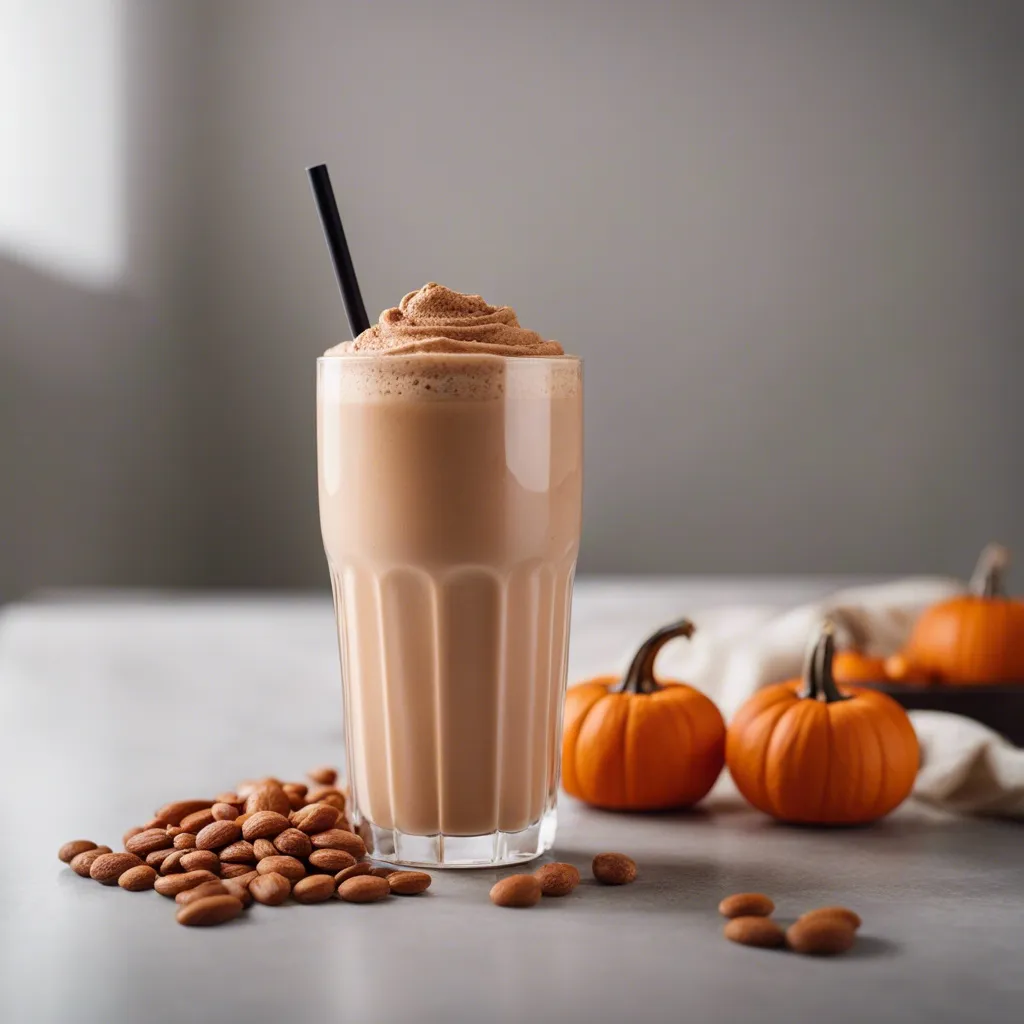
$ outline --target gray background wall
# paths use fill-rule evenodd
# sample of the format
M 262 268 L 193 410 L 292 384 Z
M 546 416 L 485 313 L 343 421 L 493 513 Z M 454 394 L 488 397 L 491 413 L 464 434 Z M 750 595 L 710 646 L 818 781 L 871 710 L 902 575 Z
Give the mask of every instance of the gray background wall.
M 127 2 L 133 90 L 144 97 L 131 134 L 137 269 L 153 285 L 140 300 L 67 293 L 13 265 L 0 264 L 0 358 L 19 373 L 2 384 L 5 473 L 0 595 L 58 581 L 306 586 L 324 583 L 315 500 L 313 358 L 347 332 L 305 181 L 304 164 L 329 161 L 368 306 L 373 313 L 429 279 L 516 306 L 522 320 L 586 359 L 587 479 L 582 570 L 628 572 L 967 572 L 979 546 L 995 536 L 1023 550 L 1024 324 L 1024 4 L 993 1 L 550 2 L 234 0 L 174 4 Z M 75 375 L 54 379 L 63 349 L 79 353 Z

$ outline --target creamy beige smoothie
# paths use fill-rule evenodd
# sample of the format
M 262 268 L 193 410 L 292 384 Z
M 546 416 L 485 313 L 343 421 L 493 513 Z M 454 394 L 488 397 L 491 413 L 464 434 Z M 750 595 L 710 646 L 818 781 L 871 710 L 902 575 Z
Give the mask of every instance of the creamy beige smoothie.
M 507 863 L 539 855 L 553 839 L 572 583 L 580 535 L 582 479 L 582 391 L 580 362 L 563 354 L 560 346 L 520 327 L 512 310 L 432 284 L 408 295 L 359 338 L 328 352 L 318 363 L 318 442 L 321 527 L 334 590 L 342 665 L 352 812 L 379 858 L 413 863 L 465 865 Z

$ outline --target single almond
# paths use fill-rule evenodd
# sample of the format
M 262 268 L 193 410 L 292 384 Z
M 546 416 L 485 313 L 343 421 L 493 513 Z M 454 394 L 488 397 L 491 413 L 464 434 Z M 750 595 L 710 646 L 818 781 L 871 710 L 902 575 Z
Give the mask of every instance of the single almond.
M 366 848 L 363 839 L 354 833 L 335 828 L 310 835 L 310 839 L 313 849 L 338 849 L 347 852 L 357 859 L 366 855 Z
M 306 875 L 306 870 L 301 861 L 293 857 L 282 855 L 265 858 L 259 861 L 256 869 L 260 874 L 277 873 L 285 877 L 294 883 Z
M 292 888 L 292 896 L 297 902 L 309 904 L 323 902 L 334 896 L 335 890 L 335 884 L 332 876 L 327 874 L 315 874 L 303 878 L 295 882 Z
M 346 807 L 346 800 L 345 795 L 338 790 L 332 787 L 327 787 L 316 790 L 311 793 L 307 794 L 306 801 L 307 805 L 314 803 L 322 803 L 336 808 L 340 814 L 344 814 Z
M 178 893 L 174 898 L 179 905 L 183 905 L 194 900 L 213 895 L 221 895 L 229 892 L 223 882 L 217 878 Z
M 90 877 L 95 880 L 107 885 L 116 885 L 119 876 L 129 869 L 143 864 L 142 859 L 130 852 L 104 854 L 92 862 L 90 869 Z
M 129 838 L 125 845 L 126 851 L 144 857 L 151 852 L 172 847 L 173 843 L 173 837 L 168 836 L 164 829 L 150 829 L 141 832 Z
M 303 832 L 296 828 L 289 827 L 276 836 L 273 842 L 273 846 L 280 853 L 301 858 L 308 857 L 312 849 L 311 839 Z
M 204 828 L 215 820 L 212 807 L 208 807 L 200 810 L 188 815 L 182 819 L 180 825 L 185 831 L 197 834 Z M 233 820 L 237 813 L 228 820 Z
M 157 870 L 161 868 L 164 862 L 174 853 L 179 851 L 175 851 L 172 847 L 153 851 L 146 855 L 145 860 L 146 864 Z
M 349 867 L 345 868 L 335 875 L 334 882 L 339 885 L 350 878 L 370 874 L 372 870 L 372 864 L 365 862 L 359 862 Z
M 226 863 L 222 863 L 220 870 L 221 877 L 224 879 L 232 879 L 244 876 L 252 871 L 252 864 Z
M 312 769 L 306 773 L 311 780 L 323 786 L 333 786 L 337 779 L 338 773 L 336 769 L 332 766 L 323 765 Z
M 321 833 L 334 828 L 341 815 L 338 808 L 325 803 L 311 803 L 291 814 L 291 824 L 296 828 L 309 835 Z
M 240 826 L 244 826 L 245 822 L 254 815 L 245 812 L 241 812 L 239 816 L 235 818 L 235 823 Z
M 512 908 L 525 908 L 535 906 L 541 900 L 542 890 L 540 881 L 532 875 L 519 874 L 506 877 L 495 884 L 490 891 L 490 899 L 497 906 Z
M 216 876 L 207 870 L 196 870 L 185 873 L 166 875 L 156 880 L 154 888 L 158 893 L 169 898 L 174 898 L 179 893 L 208 881 L 216 880 Z
M 737 893 L 724 898 L 719 904 L 718 910 L 721 915 L 727 918 L 756 917 L 769 917 L 775 910 L 774 902 L 767 896 L 759 893 Z
M 848 908 L 840 906 L 829 906 L 812 910 L 800 916 L 799 921 L 822 918 L 838 918 L 855 930 L 859 929 L 862 923 L 860 916 Z
M 261 810 L 250 813 L 241 827 L 243 837 L 251 842 L 259 838 L 266 838 L 271 839 L 289 828 L 289 821 L 286 815 L 274 810 Z
M 286 792 L 293 791 L 297 794 L 304 797 L 308 792 L 308 787 L 305 783 L 299 782 L 288 782 L 286 783 L 282 783 L 282 787 Z
M 143 832 L 144 830 L 141 825 L 136 827 L 130 828 L 122 835 L 122 842 L 123 846 L 127 847 L 127 843 L 135 836 Z
M 214 799 L 213 804 L 224 803 L 240 808 L 244 806 L 245 800 L 233 791 L 226 791 L 217 795 Z
M 75 856 L 70 863 L 70 866 L 75 873 L 82 877 L 91 877 L 90 872 L 92 863 L 101 856 L 112 852 L 108 846 L 98 846 L 93 849 L 86 851 Z
M 211 806 L 213 801 L 209 800 L 180 800 L 169 803 L 158 809 L 155 816 L 163 819 L 171 825 L 180 825 L 183 818 L 195 812 Z
M 165 831 L 171 825 L 167 820 L 159 816 L 155 816 L 141 826 L 145 832 L 152 829 L 160 829 Z
M 407 896 L 420 894 L 429 888 L 432 880 L 431 876 L 425 872 L 413 871 L 395 871 L 390 874 L 387 880 L 392 894 Z
M 392 874 L 396 873 L 398 869 L 387 867 L 375 866 L 370 869 L 369 874 L 379 878 L 388 879 Z
M 240 840 L 220 850 L 220 861 L 226 863 L 254 864 L 257 858 L 252 844 L 245 840 Z
M 173 845 L 175 849 L 184 850 L 194 849 L 196 844 L 196 835 L 190 832 L 183 831 L 173 837 Z
M 80 854 L 97 848 L 97 844 L 89 840 L 74 840 L 64 844 L 60 849 L 58 854 L 59 860 L 69 865 L 73 859 Z
M 244 907 L 248 907 L 253 902 L 253 898 L 248 886 L 248 882 L 243 882 L 241 878 L 236 879 L 228 879 L 221 884 L 229 894 L 234 896 L 241 901 Z
M 180 873 L 184 872 L 181 862 L 185 855 L 193 851 L 186 849 L 175 849 L 168 852 L 166 856 L 159 863 L 151 866 L 157 867 L 161 874 L 166 876 L 175 873 Z
M 173 838 L 186 831 L 177 825 L 169 825 L 166 830 L 168 835 Z
M 541 885 L 542 896 L 551 897 L 561 897 L 569 894 L 580 884 L 580 874 L 577 868 L 570 864 L 562 862 L 553 862 L 544 865 L 533 873 Z
M 221 863 L 219 855 L 211 850 L 202 850 L 196 849 L 185 853 L 181 860 L 181 866 L 186 872 L 194 870 L 205 869 L 216 875 L 220 869 Z
M 284 902 L 288 897 L 291 891 L 291 882 L 281 874 L 274 872 L 270 872 L 265 874 L 261 874 L 249 883 L 249 890 L 255 900 L 264 905 L 275 906 Z
M 239 812 L 237 807 L 233 804 L 220 802 L 214 804 L 211 809 L 212 820 L 229 820 L 234 821 Z
M 119 887 L 129 891 L 136 892 L 151 889 L 158 877 L 156 870 L 150 866 L 143 864 L 129 869 L 121 874 L 117 880 Z
M 332 876 L 356 863 L 356 859 L 350 854 L 343 850 L 335 849 L 318 849 L 309 854 L 308 861 L 311 866 L 321 872 L 326 872 Z
M 739 944 L 763 948 L 777 948 L 785 945 L 785 934 L 776 922 L 765 916 L 735 916 L 725 925 L 723 933 L 728 940 Z
M 253 791 L 246 800 L 245 809 L 247 813 L 254 813 L 260 811 L 274 811 L 286 816 L 291 810 L 291 805 L 287 796 L 280 785 L 266 784 Z
M 200 850 L 218 850 L 234 843 L 242 837 L 242 828 L 232 821 L 213 821 L 202 829 L 196 836 L 196 848 Z
M 391 891 L 388 881 L 369 874 L 362 874 L 348 879 L 342 882 L 337 891 L 338 897 L 346 902 L 359 903 L 370 903 L 384 898 L 390 895 Z
M 234 896 L 225 894 L 209 896 L 189 903 L 179 909 L 176 916 L 178 923 L 188 926 L 215 926 L 228 922 L 241 914 L 244 908 L 242 902 Z
M 787 929 L 785 938 L 789 948 L 799 953 L 809 955 L 835 955 L 845 952 L 851 948 L 855 941 L 855 930 L 844 920 L 835 916 L 823 917 L 798 920 Z
M 275 846 L 275 842 L 265 838 L 260 838 L 253 841 L 252 845 L 255 861 L 258 861 L 270 856 L 275 856 L 281 853 L 290 853 L 290 851 L 281 850 Z
M 599 854 L 592 861 L 592 871 L 595 879 L 599 882 L 606 885 L 621 885 L 628 884 L 634 881 L 637 874 L 636 862 L 624 854 L 611 852 Z

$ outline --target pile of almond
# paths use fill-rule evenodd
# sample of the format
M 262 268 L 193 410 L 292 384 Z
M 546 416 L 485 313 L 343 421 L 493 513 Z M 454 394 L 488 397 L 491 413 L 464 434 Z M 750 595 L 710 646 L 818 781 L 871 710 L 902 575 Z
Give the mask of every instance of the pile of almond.
M 290 898 L 300 903 L 319 903 L 335 897 L 348 902 L 367 903 L 395 895 L 415 895 L 428 889 L 432 877 L 424 872 L 375 867 L 367 860 L 363 839 L 352 831 L 345 815 L 345 794 L 335 786 L 337 771 L 326 767 L 308 773 L 316 788 L 310 790 L 305 783 L 284 783 L 272 777 L 242 782 L 235 791 L 222 793 L 212 799 L 180 800 L 162 806 L 152 819 L 125 832 L 120 853 L 86 840 L 76 840 L 63 845 L 58 856 L 79 875 L 135 892 L 153 889 L 178 903 L 177 921 L 188 926 L 211 926 L 232 920 L 254 901 L 276 907 Z
M 786 948 L 801 954 L 822 956 L 844 953 L 853 947 L 862 920 L 853 910 L 839 906 L 822 907 L 805 913 L 785 930 L 770 917 L 776 906 L 768 896 L 758 893 L 738 893 L 725 898 L 719 905 L 719 912 L 730 920 L 724 929 L 724 936 L 731 941 L 745 945 L 766 948 Z
M 531 874 L 516 874 L 505 877 L 490 889 L 490 899 L 497 906 L 512 908 L 524 908 L 536 906 L 543 897 L 560 897 L 568 895 L 578 886 L 581 880 L 579 870 L 571 864 L 560 862 L 552 862 L 544 865 Z M 602 853 L 594 857 L 592 863 L 592 873 L 596 881 L 604 885 L 626 885 L 636 880 L 637 870 L 635 862 L 623 853 Z

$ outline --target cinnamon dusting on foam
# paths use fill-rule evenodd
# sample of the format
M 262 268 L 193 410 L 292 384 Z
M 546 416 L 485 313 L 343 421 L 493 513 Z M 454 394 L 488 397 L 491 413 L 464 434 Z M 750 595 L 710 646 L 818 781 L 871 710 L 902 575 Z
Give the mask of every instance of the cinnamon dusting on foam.
M 495 307 L 488 304 L 478 295 L 465 295 L 431 282 L 403 297 L 398 307 L 386 309 L 375 324 L 352 341 L 343 343 L 328 350 L 327 355 L 360 354 L 370 355 L 473 354 L 524 357 L 560 356 L 564 354 L 562 346 L 520 326 L 513 309 L 507 306 Z

